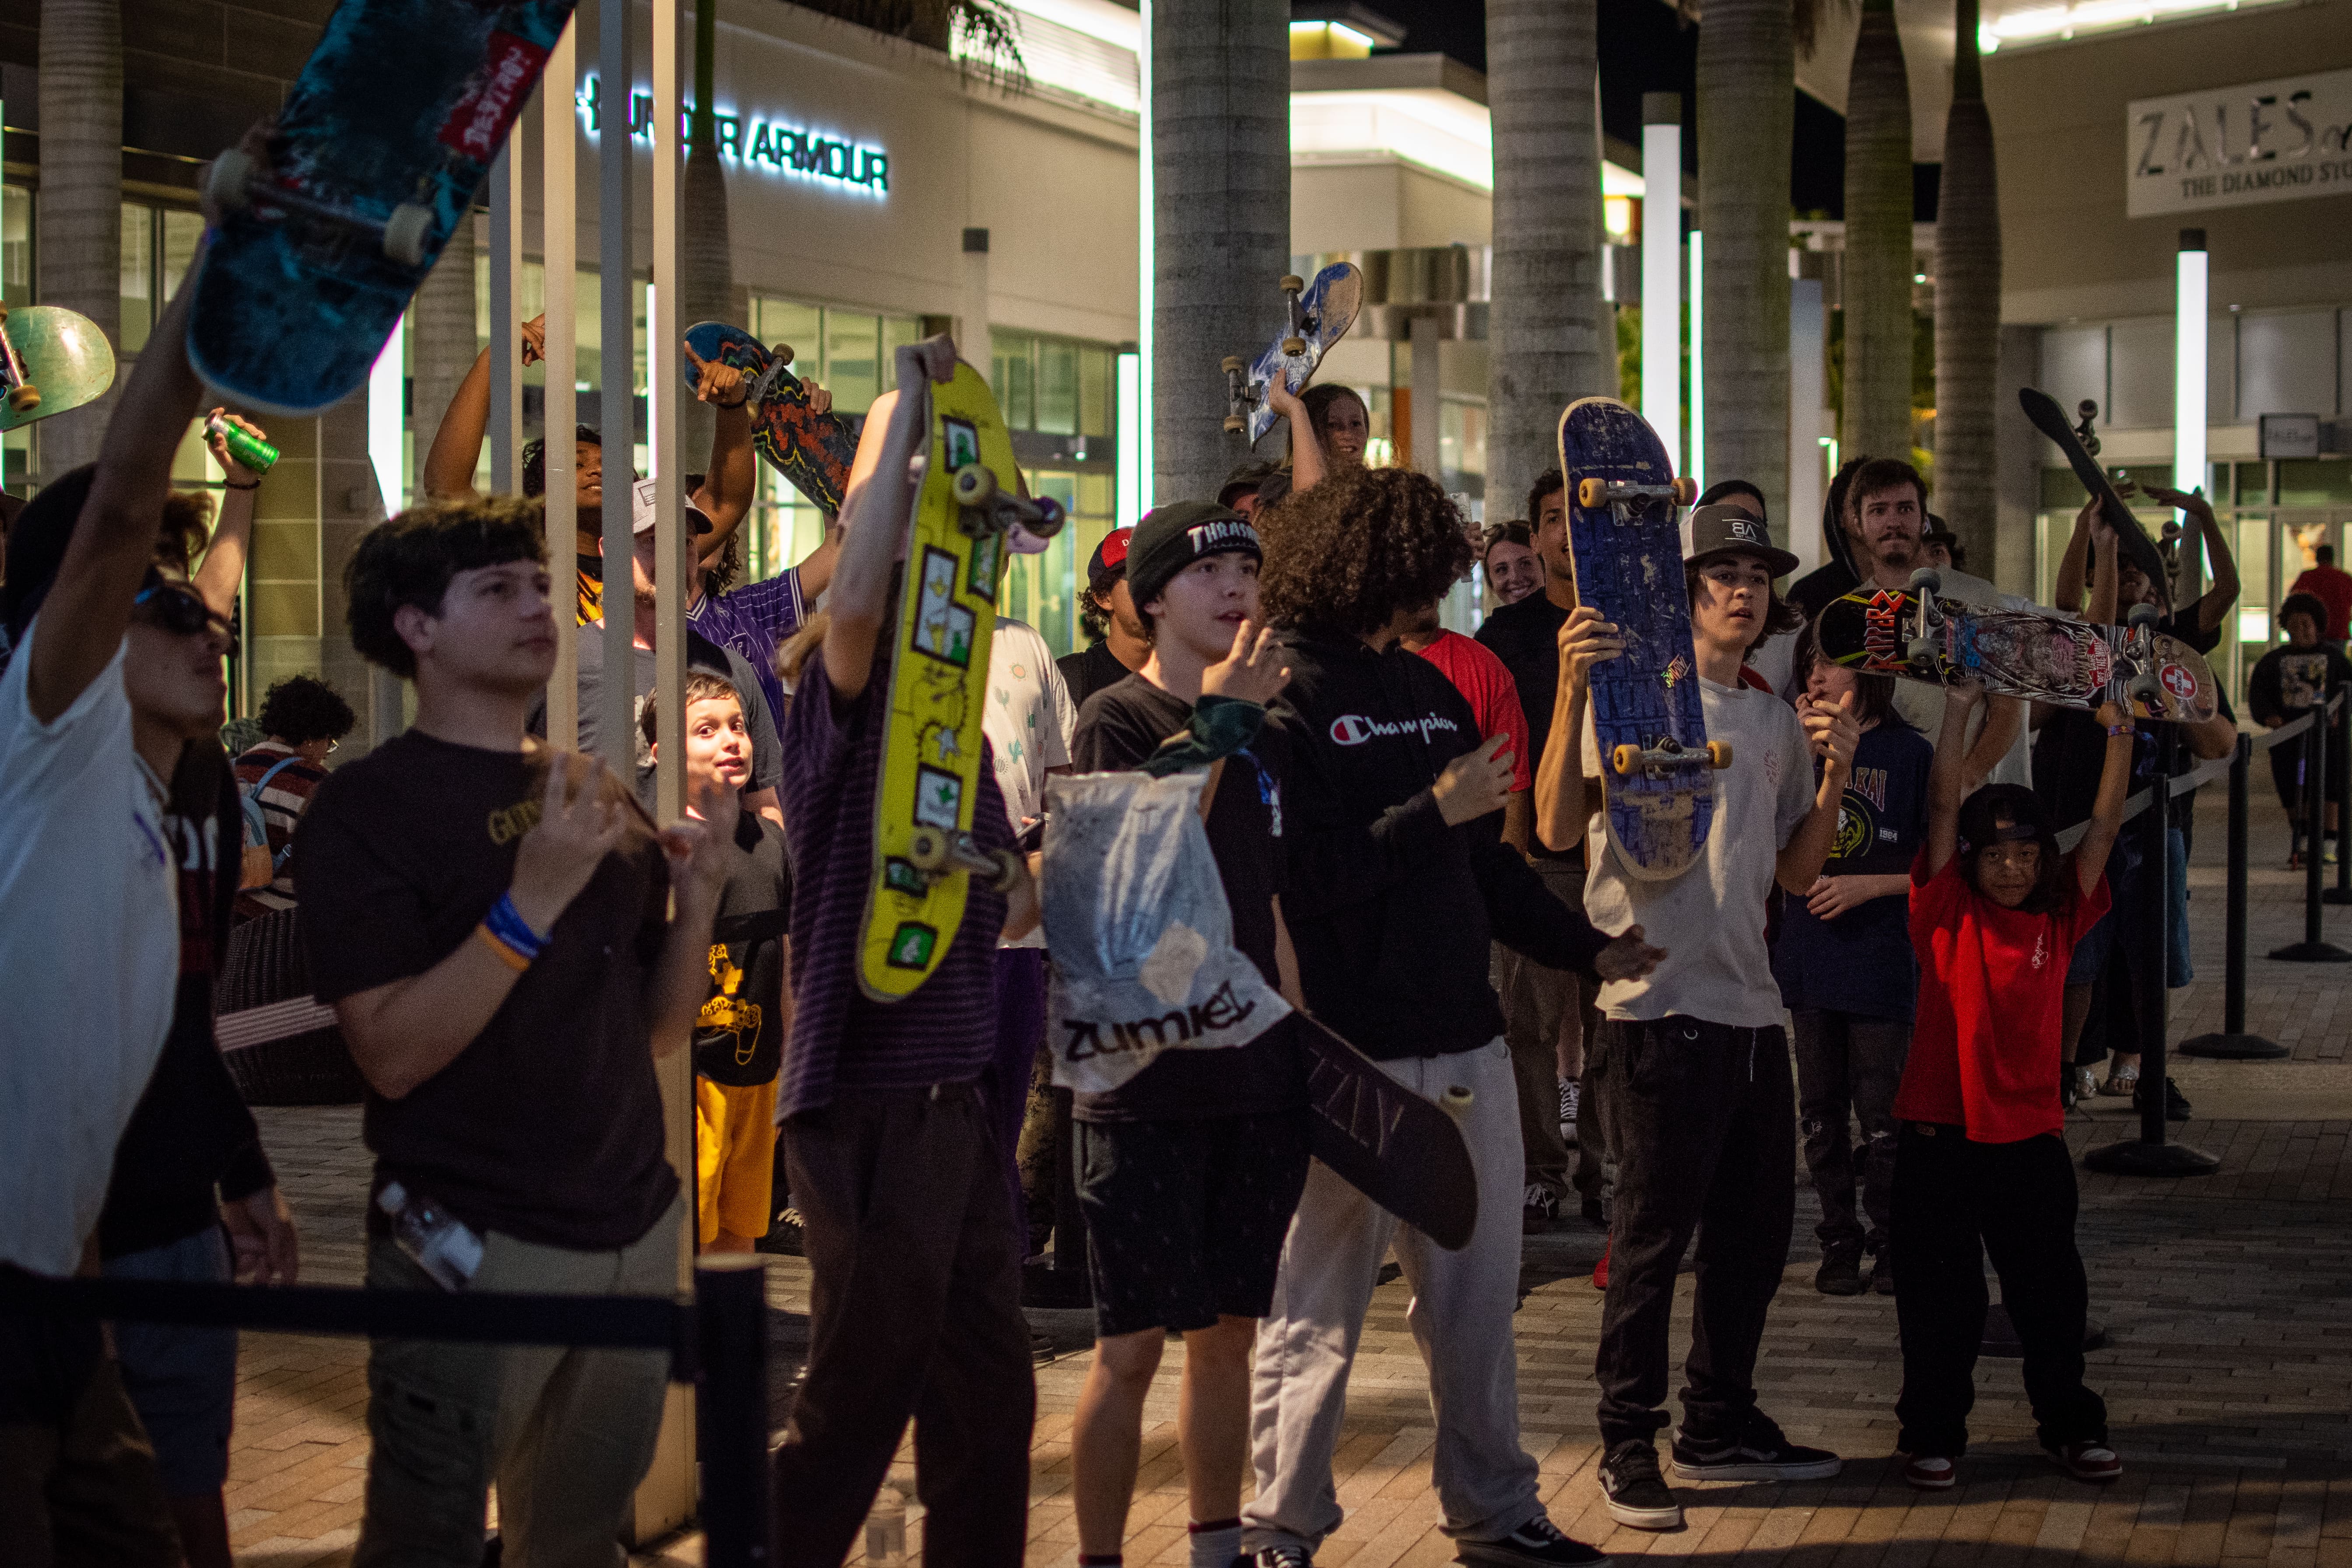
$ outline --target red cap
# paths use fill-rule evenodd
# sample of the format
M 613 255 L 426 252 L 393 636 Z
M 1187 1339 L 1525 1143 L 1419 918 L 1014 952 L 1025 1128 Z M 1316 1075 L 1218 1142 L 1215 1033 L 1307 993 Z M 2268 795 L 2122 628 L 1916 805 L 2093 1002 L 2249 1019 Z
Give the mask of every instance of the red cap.
M 1133 529 L 1129 527 L 1121 527 L 1109 532 L 1093 552 L 1088 568 L 1089 584 L 1098 589 L 1104 584 L 1123 577 Z

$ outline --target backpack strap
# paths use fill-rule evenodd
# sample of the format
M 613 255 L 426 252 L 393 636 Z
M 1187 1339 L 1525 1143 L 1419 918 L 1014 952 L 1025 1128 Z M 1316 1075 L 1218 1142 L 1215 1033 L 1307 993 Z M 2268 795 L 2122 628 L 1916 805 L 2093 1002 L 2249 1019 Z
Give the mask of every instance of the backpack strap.
M 268 847 L 267 821 L 260 797 L 263 792 L 278 773 L 301 759 L 299 753 L 292 753 L 282 759 L 269 768 L 251 785 L 241 791 L 247 841 L 256 847 Z M 272 855 L 272 872 L 281 869 L 292 848 L 291 842 Z

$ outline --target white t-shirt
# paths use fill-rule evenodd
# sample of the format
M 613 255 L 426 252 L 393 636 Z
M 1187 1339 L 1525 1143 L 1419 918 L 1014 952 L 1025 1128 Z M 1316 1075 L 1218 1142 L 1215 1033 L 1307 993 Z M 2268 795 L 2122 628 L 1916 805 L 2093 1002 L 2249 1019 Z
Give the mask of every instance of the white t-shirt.
M 1049 769 L 1071 765 L 1069 744 L 1076 724 L 1076 710 L 1052 654 L 1041 635 L 1024 622 L 999 616 L 992 636 L 982 731 L 992 748 L 995 774 L 1016 836 L 1043 813 L 1045 782 Z M 1010 947 L 1045 947 L 1042 924 L 1023 938 L 1002 944 Z
M 1706 848 L 1691 868 L 1672 880 L 1645 880 L 1629 874 L 1598 813 L 1588 825 L 1587 912 L 1597 929 L 1615 936 L 1640 923 L 1649 944 L 1667 950 L 1667 958 L 1643 980 L 1605 983 L 1598 1005 L 1609 1018 L 1650 1020 L 1675 1015 L 1736 1026 L 1760 1027 L 1780 1024 L 1784 1010 L 1765 941 L 1766 901 L 1775 879 L 1777 855 L 1813 808 L 1815 791 L 1810 750 L 1794 710 L 1774 693 L 1700 681 L 1707 737 L 1732 744 L 1732 766 L 1712 773 L 1716 805 Z M 1597 778 L 1601 770 L 1590 723 L 1583 736 L 1584 773 Z
M 159 1057 L 173 1011 L 179 955 L 176 868 L 156 800 L 132 747 L 131 711 L 122 681 L 122 648 L 54 722 L 37 724 L 28 709 L 31 631 L 0 679 L 0 906 L 13 912 L 0 923 L 0 1259 L 50 1275 L 70 1275 L 103 1205 L 118 1142 Z
M 1895 706 L 1904 718 L 1932 741 L 1941 733 L 1946 693 L 1937 687 L 1922 681 L 1897 679 L 1895 683 Z M 1940 595 L 1973 606 L 2031 611 L 2037 606 L 2021 596 L 2004 593 L 1984 579 L 1950 568 L 1938 568 L 1941 578 Z M 2021 722 L 2014 743 L 1990 773 L 1988 782 L 2031 785 L 2031 727 Z M 1972 745 L 1987 719 L 1987 710 L 1981 706 L 1970 718 L 1966 740 Z

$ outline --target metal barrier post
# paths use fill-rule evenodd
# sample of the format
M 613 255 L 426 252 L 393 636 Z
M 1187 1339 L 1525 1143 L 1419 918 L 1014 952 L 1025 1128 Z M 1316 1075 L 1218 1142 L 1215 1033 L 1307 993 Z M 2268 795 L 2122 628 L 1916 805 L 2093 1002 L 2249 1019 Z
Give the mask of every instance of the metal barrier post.
M 696 1400 L 704 1558 L 709 1568 L 753 1568 L 774 1561 L 768 1453 L 769 1400 L 763 1259 L 754 1254 L 706 1257 L 696 1263 L 695 1279 L 700 1372 Z
M 2336 832 L 2339 836 L 2336 885 L 2322 894 L 2322 902 L 2331 905 L 2352 904 L 2352 854 L 2346 851 L 2352 847 L 2339 842 L 2343 827 L 2340 821 Z M 2323 711 L 2330 718 L 2340 715 L 2346 689 L 2338 683 L 2330 690 Z M 2315 732 L 2322 748 L 2332 747 L 2334 743 L 2328 723 L 2315 726 Z M 2342 759 L 2331 755 L 2329 765 L 2331 769 L 2338 765 Z M 2323 804 L 2322 819 L 2325 824 L 2325 807 Z
M 2221 1059 L 2274 1059 L 2288 1057 L 2290 1051 L 2270 1040 L 2245 1033 L 2248 905 L 2247 891 L 2250 772 L 2253 748 L 2252 736 L 2242 733 L 2238 738 L 2229 774 L 2228 852 L 2226 901 L 2224 1031 L 2184 1039 L 2178 1050 L 2184 1056 Z
M 2091 1151 L 2084 1157 L 2085 1168 L 2105 1173 L 2152 1176 L 2180 1176 L 2212 1173 L 2221 1164 L 2216 1155 L 2167 1142 L 2167 1010 L 2172 889 L 2168 812 L 2172 772 L 2178 754 L 2178 727 L 2168 723 L 2156 726 L 2158 745 L 2154 780 L 2137 831 L 2141 862 L 2137 930 L 2124 939 L 2138 941 L 2148 958 L 2141 966 L 2142 979 L 2137 1002 L 2140 1029 L 2141 1136 Z
M 2303 942 L 2273 951 L 2271 959 L 2293 963 L 2352 963 L 2352 953 L 2325 941 L 2322 932 L 2322 896 L 2325 805 L 2327 789 L 2329 701 L 2326 700 L 2314 710 L 2312 728 L 2305 732 L 2303 753 L 2305 796 L 2305 929 Z

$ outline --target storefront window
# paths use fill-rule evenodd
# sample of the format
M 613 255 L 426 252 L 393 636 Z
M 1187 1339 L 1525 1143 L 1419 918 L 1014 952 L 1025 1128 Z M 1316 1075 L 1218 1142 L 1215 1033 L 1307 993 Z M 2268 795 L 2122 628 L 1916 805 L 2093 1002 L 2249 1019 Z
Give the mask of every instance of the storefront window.
M 1025 332 L 992 330 L 993 365 L 992 383 L 1010 429 L 1035 429 L 1034 372 L 1035 340 Z
M 120 244 L 120 346 L 124 353 L 135 353 L 143 348 L 155 317 L 154 276 L 154 209 L 142 204 L 122 203 Z
M 823 380 L 832 390 L 836 411 L 846 414 L 864 414 L 880 391 L 878 321 L 874 315 L 829 310 L 824 312 L 825 372 Z
M 1043 340 L 1037 344 L 1038 371 L 1034 429 L 1049 434 L 1070 435 L 1078 434 L 1078 345 L 1065 341 Z
M 31 191 L 24 186 L 0 185 L 0 299 L 10 304 L 29 304 L 34 300 Z M 0 486 L 21 495 L 28 480 L 32 434 L 30 426 L 20 426 L 0 436 Z

